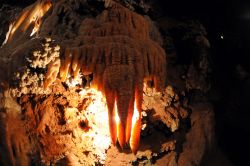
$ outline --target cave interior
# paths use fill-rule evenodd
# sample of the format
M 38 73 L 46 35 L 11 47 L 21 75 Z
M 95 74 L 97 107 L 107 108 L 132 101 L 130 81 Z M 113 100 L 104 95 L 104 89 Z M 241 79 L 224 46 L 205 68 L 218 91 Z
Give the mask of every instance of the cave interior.
M 247 165 L 250 145 L 250 130 L 248 122 L 250 115 L 248 103 L 250 96 L 250 2 L 241 0 L 201 1 L 133 0 L 0 0 L 0 7 L 0 151 L 0 165 L 145 165 L 192 166 L 198 165 L 213 166 L 217 165 L 234 166 Z

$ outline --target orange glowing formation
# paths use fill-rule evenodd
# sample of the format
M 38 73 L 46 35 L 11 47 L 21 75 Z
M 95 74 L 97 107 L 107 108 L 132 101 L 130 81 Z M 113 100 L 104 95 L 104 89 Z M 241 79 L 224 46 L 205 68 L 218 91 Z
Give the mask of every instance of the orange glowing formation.
M 79 35 L 76 40 L 76 46 L 72 40 L 73 46 L 68 44 L 62 45 L 61 49 L 62 57 L 60 57 L 60 65 L 57 64 L 56 61 L 51 64 L 46 73 L 57 73 L 64 83 L 68 78 L 75 79 L 82 75 L 86 75 L 93 74 L 92 86 L 103 93 L 106 99 L 108 109 L 109 125 L 111 140 L 114 145 L 118 142 L 122 149 L 127 145 L 129 145 L 133 153 L 137 152 L 140 140 L 141 122 L 141 110 L 143 95 L 143 83 L 145 78 L 154 82 L 154 85 L 157 90 L 161 90 L 165 83 L 166 68 L 166 55 L 157 38 L 158 34 L 156 29 L 148 19 L 131 11 L 117 3 L 113 2 L 108 8 L 95 18 L 86 18 L 79 29 Z M 51 86 L 56 77 L 47 74 L 45 79 L 44 88 Z
M 160 33 L 149 18 L 135 13 L 118 3 L 108 0 L 104 0 L 109 2 L 106 6 L 107 8 L 99 15 L 94 18 L 85 18 L 80 24 L 77 36 L 66 40 L 69 41 L 59 43 L 60 47 L 60 57 L 56 59 L 48 65 L 43 85 L 45 89 L 50 87 L 59 76 L 62 83 L 70 79 L 76 79 L 83 75 L 93 74 L 92 86 L 105 95 L 108 109 L 109 125 L 111 140 L 113 144 L 119 143 L 120 147 L 124 148 L 126 144 L 129 145 L 133 153 L 137 152 L 139 145 L 141 126 L 141 110 L 143 94 L 143 85 L 144 79 L 148 79 L 154 82 L 155 90 L 160 90 L 165 85 L 166 65 L 166 55 L 164 50 L 161 46 L 161 40 Z M 39 0 L 34 4 L 24 9 L 20 16 L 10 27 L 9 33 L 7 34 L 5 43 L 14 41 L 18 38 L 20 33 L 26 33 L 31 36 L 38 32 L 40 25 L 42 30 L 46 26 L 50 26 L 53 22 L 58 23 L 58 18 L 54 17 L 53 13 L 56 15 L 61 12 L 60 7 L 54 7 L 52 14 L 45 18 L 44 23 L 41 25 L 42 18 L 52 5 L 51 0 Z M 43 34 L 49 35 L 51 32 L 44 29 Z M 75 12 L 70 7 L 70 12 Z M 55 3 L 60 3 L 60 1 L 55 1 Z
M 37 33 L 39 29 L 41 24 L 41 20 L 45 13 L 49 10 L 52 5 L 52 4 L 51 0 L 38 0 L 36 3 L 29 6 L 24 9 L 16 21 L 11 24 L 10 24 L 8 33 L 7 33 L 5 41 L 2 43 L 5 44 L 12 41 L 12 40 L 21 34 L 25 33 L 29 28 L 32 28 L 32 30 L 30 34 L 30 36 L 32 36 L 36 33 Z
M 109 118 L 113 120 L 109 120 L 110 130 L 112 143 L 115 144 L 116 144 L 117 139 L 122 148 L 124 147 L 125 143 L 128 143 L 133 153 L 136 153 L 139 146 L 140 135 L 141 123 L 141 111 L 138 110 L 136 104 L 136 100 L 134 103 L 134 107 L 133 109 L 129 111 L 130 116 L 128 116 L 126 124 L 122 124 L 117 110 L 117 105 L 115 100 L 114 108 L 111 114 L 114 114 L 114 116 Z M 131 116 L 132 114 L 132 119 L 130 118 Z

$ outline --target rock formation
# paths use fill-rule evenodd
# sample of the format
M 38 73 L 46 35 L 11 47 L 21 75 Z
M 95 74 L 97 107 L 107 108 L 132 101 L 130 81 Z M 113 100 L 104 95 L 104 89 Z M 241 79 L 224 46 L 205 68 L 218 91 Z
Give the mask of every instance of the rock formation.
M 115 162 L 121 165 L 158 164 L 176 165 L 185 162 L 200 164 L 204 154 L 208 147 L 213 146 L 213 118 L 212 109 L 206 105 L 208 113 L 200 114 L 195 107 L 191 108 L 188 104 L 188 97 L 184 94 L 193 89 L 203 89 L 200 85 L 203 80 L 197 83 L 193 76 L 200 71 L 196 63 L 191 64 L 188 80 L 180 84 L 166 74 L 179 76 L 183 74 L 172 70 L 166 65 L 171 54 L 165 54 L 166 47 L 170 45 L 161 35 L 153 21 L 147 16 L 141 15 L 123 6 L 126 1 L 120 3 L 108 0 L 103 3 L 97 0 L 94 8 L 91 3 L 83 0 L 64 0 L 58 1 L 40 0 L 25 8 L 11 23 L 9 29 L 6 33 L 6 38 L 0 50 L 0 104 L 0 126 L 2 130 L 0 150 L 5 155 L 0 157 L 0 165 L 54 165 L 58 164 L 75 165 L 111 165 Z M 199 154 L 196 159 L 188 154 L 189 144 L 193 147 L 198 144 L 192 144 L 192 139 L 198 139 L 200 133 L 204 142 L 208 138 L 206 145 L 197 147 L 192 153 Z M 200 126 L 204 125 L 199 116 L 212 123 L 204 128 L 212 131 L 206 135 Z M 206 44 L 207 38 L 197 38 L 198 48 L 208 47 Z M 189 127 L 194 120 L 198 126 Z M 182 88 L 183 83 L 188 86 Z M 103 7 L 98 8 L 97 4 Z M 165 30 L 163 25 L 159 25 Z

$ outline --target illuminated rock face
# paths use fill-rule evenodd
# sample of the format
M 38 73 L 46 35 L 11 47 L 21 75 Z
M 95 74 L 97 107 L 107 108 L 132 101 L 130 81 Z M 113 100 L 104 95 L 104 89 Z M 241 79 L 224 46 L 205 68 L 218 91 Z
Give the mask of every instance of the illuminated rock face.
M 69 163 L 76 163 L 84 165 L 95 165 L 96 162 L 104 164 L 106 157 L 106 152 L 111 143 L 110 138 L 108 123 L 107 124 L 108 119 L 107 108 L 105 99 L 101 93 L 93 89 L 84 89 L 73 87 L 68 90 L 57 84 L 55 87 L 60 95 L 51 93 L 45 97 L 44 95 L 38 95 L 34 98 L 28 95 L 24 95 L 21 99 L 21 103 L 22 107 L 25 112 L 23 115 L 25 118 L 25 128 L 29 131 L 30 139 L 38 145 L 32 149 L 35 153 L 39 153 L 41 159 L 45 164 L 49 165 L 50 162 L 54 162 L 64 157 L 66 157 Z M 32 103 L 37 103 L 35 107 L 32 107 Z M 39 163 L 39 160 L 35 161 Z
M 106 98 L 108 110 L 110 134 L 113 145 L 118 141 L 122 148 L 129 143 L 132 152 L 136 153 L 139 146 L 140 133 L 141 129 L 141 110 L 143 94 L 143 82 L 150 80 L 154 82 L 154 85 L 157 90 L 163 89 L 165 85 L 166 67 L 166 56 L 164 51 L 160 45 L 161 39 L 159 33 L 154 26 L 150 19 L 137 14 L 116 3 L 108 0 L 106 4 L 107 9 L 94 18 L 84 18 L 81 22 L 75 36 L 66 40 L 54 41 L 59 45 L 52 48 L 49 47 L 50 39 L 43 46 L 44 52 L 33 52 L 32 56 L 25 54 L 25 60 L 23 65 L 28 63 L 27 67 L 20 65 L 24 72 L 14 71 L 14 78 L 19 81 L 19 88 L 14 88 L 13 94 L 18 95 L 27 94 L 31 93 L 36 94 L 49 94 L 53 88 L 55 83 L 58 79 L 62 82 L 76 81 L 93 73 L 93 79 L 90 86 L 102 92 Z M 51 25 L 55 24 L 58 20 L 55 13 L 67 9 L 60 9 L 60 2 L 53 4 L 49 1 L 37 1 L 36 3 L 24 9 L 19 18 L 11 25 L 5 41 L 5 47 L 14 46 L 17 48 L 22 47 L 15 41 L 28 40 L 36 33 L 40 37 L 48 37 L 51 33 Z M 24 44 L 28 51 L 33 47 L 36 48 L 35 44 L 39 44 L 41 39 L 33 39 L 32 45 Z M 18 62 L 19 56 L 15 51 L 14 55 Z M 21 40 L 19 34 L 30 34 L 22 36 Z M 43 17 L 47 11 L 49 16 Z M 40 74 L 38 70 L 43 70 Z
M 137 151 L 139 144 L 141 107 L 143 88 L 143 82 L 144 78 L 154 81 L 155 89 L 161 89 L 164 85 L 166 70 L 166 57 L 164 51 L 157 42 L 152 40 L 150 35 L 152 28 L 150 21 L 141 16 L 136 14 L 117 4 L 112 4 L 110 8 L 94 19 L 86 19 L 83 21 L 79 31 L 79 36 L 75 39 L 78 45 L 71 47 L 66 46 L 62 51 L 64 53 L 61 59 L 61 65 L 59 75 L 63 82 L 71 76 L 76 79 L 81 71 L 84 76 L 93 73 L 92 86 L 103 92 L 106 96 L 109 113 L 109 122 L 112 142 L 115 144 L 117 139 L 122 149 L 126 143 L 130 142 L 130 146 L 133 152 Z M 134 103 L 136 103 L 136 109 L 139 115 L 135 123 L 136 127 L 132 127 L 132 117 L 134 113 Z M 52 72 L 57 73 L 59 66 L 56 68 L 48 68 L 48 73 Z M 119 117 L 119 124 L 115 119 L 115 109 Z M 56 80 L 48 76 L 45 80 Z M 46 89 L 50 83 L 45 84 Z
M 212 109 L 205 104 L 199 108 L 189 105 L 189 94 L 179 81 L 185 81 L 182 70 L 168 58 L 168 86 L 164 86 L 166 62 L 166 56 L 161 46 L 161 37 L 157 29 L 148 18 L 135 13 L 109 0 L 105 1 L 105 6 L 97 0 L 101 7 L 95 4 L 89 5 L 94 1 L 78 0 L 55 0 L 51 6 L 50 1 L 39 1 L 25 9 L 11 26 L 16 25 L 17 31 L 12 31 L 12 37 L 8 32 L 5 44 L 0 49 L 0 161 L 0 165 L 63 165 L 96 165 L 103 164 L 108 165 L 163 165 L 200 165 L 202 159 L 212 145 L 213 139 L 213 118 Z M 114 147 L 111 142 L 118 143 L 125 148 Z M 25 19 L 21 19 L 26 12 L 32 14 Z M 21 29 L 27 24 L 28 28 L 21 33 Z M 16 24 L 17 20 L 22 20 L 20 26 Z M 38 15 L 35 15 L 36 11 L 40 11 Z M 192 79 L 195 84 L 197 79 Z M 131 153 L 131 149 L 137 154 Z M 170 44 L 164 41 L 165 45 Z
M 33 31 L 28 35 L 32 36 L 36 33 L 37 33 L 39 29 L 41 24 L 41 20 L 44 15 L 49 10 L 52 5 L 52 4 L 51 0 L 38 0 L 37 2 L 29 6 L 22 11 L 20 15 L 14 22 L 10 24 L 8 33 L 6 34 L 6 38 L 3 44 L 6 44 L 14 40 L 17 40 L 21 38 L 26 34 L 28 29 Z

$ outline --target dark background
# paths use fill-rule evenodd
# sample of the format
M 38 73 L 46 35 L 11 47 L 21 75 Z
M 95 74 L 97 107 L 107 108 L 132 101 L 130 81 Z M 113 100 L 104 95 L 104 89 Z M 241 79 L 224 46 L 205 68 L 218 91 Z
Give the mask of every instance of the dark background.
M 186 2 L 178 1 L 163 1 L 165 14 L 177 18 L 185 17 L 198 19 L 206 28 L 211 46 L 211 59 L 212 63 L 213 77 L 211 93 L 216 92 L 216 95 L 210 96 L 210 101 L 214 103 L 216 122 L 216 130 L 218 145 L 231 161 L 235 165 L 248 165 L 249 161 L 250 137 L 250 111 L 249 107 L 250 99 L 250 35 L 250 1 L 241 1 L 237 0 L 231 1 L 222 0 L 212 1 L 207 0 L 193 1 L 184 1 Z
M 215 110 L 216 122 L 217 138 L 219 146 L 232 162 L 235 165 L 249 165 L 248 157 L 250 146 L 250 111 L 249 107 L 250 99 L 250 80 L 249 76 L 250 70 L 250 1 L 240 1 L 236 0 L 232 1 L 220 0 L 216 1 L 202 0 L 198 1 L 187 1 L 183 2 L 179 1 L 163 1 L 166 15 L 172 16 L 178 18 L 185 17 L 198 19 L 205 27 L 207 31 L 209 40 L 211 44 L 211 57 L 213 73 L 213 81 L 211 91 L 216 92 L 216 100 L 213 94 L 210 98 L 211 102 L 213 102 Z

